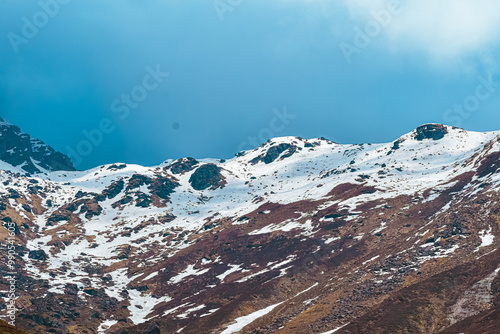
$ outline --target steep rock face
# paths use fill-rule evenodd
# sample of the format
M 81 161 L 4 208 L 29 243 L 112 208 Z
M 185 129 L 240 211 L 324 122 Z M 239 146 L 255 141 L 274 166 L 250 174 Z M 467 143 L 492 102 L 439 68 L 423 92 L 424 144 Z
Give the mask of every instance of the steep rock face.
M 69 157 L 55 150 L 38 139 L 31 138 L 28 134 L 23 133 L 18 127 L 8 124 L 0 118 L 0 160 L 8 163 L 15 167 L 20 167 L 25 171 L 29 173 L 36 173 L 41 171 L 37 166 L 50 171 L 74 171 L 75 169 Z

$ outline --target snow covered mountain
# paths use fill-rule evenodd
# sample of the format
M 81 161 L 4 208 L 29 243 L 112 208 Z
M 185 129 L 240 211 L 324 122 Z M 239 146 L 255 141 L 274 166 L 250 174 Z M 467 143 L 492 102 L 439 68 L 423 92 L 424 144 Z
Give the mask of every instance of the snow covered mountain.
M 296 137 L 274 138 L 254 150 L 240 152 L 231 160 L 185 158 L 152 167 L 121 164 L 104 165 L 87 171 L 50 171 L 50 161 L 32 158 L 33 165 L 45 173 L 21 175 L 8 170 L 0 170 L 0 219 L 15 232 L 18 243 L 18 327 L 33 333 L 327 333 L 494 333 L 500 323 L 499 230 L 500 132 L 479 133 L 437 124 L 426 124 L 388 144 L 340 145 L 323 138 L 308 140 Z M 8 285 L 2 284 L 2 313 L 6 308 Z M 4 227 L 0 233 L 0 241 L 4 246 L 9 234 Z M 6 271 L 6 255 L 3 251 L 0 269 Z M 72 169 L 69 162 L 58 169 Z
M 38 139 L 31 138 L 28 134 L 24 133 L 17 127 L 6 122 L 0 117 L 0 169 L 23 173 L 38 173 L 48 171 L 56 171 L 60 170 L 67 171 L 71 171 L 75 170 L 69 158 L 65 155 L 55 150 Z

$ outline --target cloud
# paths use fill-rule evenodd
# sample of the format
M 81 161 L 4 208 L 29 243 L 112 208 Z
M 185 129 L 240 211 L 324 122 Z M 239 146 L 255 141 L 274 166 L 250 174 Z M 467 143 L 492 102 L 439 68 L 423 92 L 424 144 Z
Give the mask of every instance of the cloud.
M 425 54 L 432 60 L 440 63 L 459 60 L 472 56 L 487 59 L 488 66 L 496 66 L 497 61 L 492 61 L 491 49 L 498 48 L 500 37 L 500 21 L 497 16 L 500 11 L 500 0 L 421 0 L 417 1 L 377 0 L 344 0 L 344 4 L 349 10 L 353 19 L 357 21 L 366 21 L 372 19 L 371 12 L 381 10 L 390 3 L 400 3 L 403 9 L 402 13 L 396 17 L 386 29 L 388 43 L 387 48 L 394 52 Z

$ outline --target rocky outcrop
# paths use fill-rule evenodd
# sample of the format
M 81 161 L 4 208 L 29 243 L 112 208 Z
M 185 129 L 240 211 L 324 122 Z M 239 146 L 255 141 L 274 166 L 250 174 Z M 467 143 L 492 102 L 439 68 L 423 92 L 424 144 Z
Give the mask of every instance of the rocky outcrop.
M 257 157 L 250 161 L 250 163 L 255 164 L 259 162 L 264 162 L 265 164 L 269 164 L 278 159 L 278 157 L 282 160 L 291 156 L 298 150 L 298 147 L 295 145 L 287 143 L 282 143 L 280 144 L 271 146 L 266 153 Z
M 29 251 L 28 258 L 38 260 L 43 261 L 47 259 L 47 255 L 44 250 L 32 250 L 34 251 Z
M 156 195 L 160 198 L 164 200 L 168 200 L 170 195 L 174 192 L 175 188 L 180 185 L 176 180 L 169 177 L 158 177 L 153 179 L 151 185 L 148 187 L 152 194 Z
M 119 180 L 114 182 L 109 186 L 98 196 L 96 198 L 97 201 L 103 201 L 107 199 L 112 199 L 122 192 L 121 191 L 124 189 L 125 182 L 123 180 Z
M 135 174 L 128 180 L 128 184 L 126 188 L 127 192 L 131 191 L 144 185 L 147 185 L 151 184 L 152 180 L 147 176 L 139 174 Z
M 38 139 L 31 138 L 28 134 L 24 133 L 16 126 L 11 125 L 7 123 L 0 118 L 0 160 L 7 162 L 13 166 L 18 167 L 29 173 L 37 173 L 42 171 L 41 168 L 51 171 L 74 171 L 75 169 L 69 157 L 55 150 Z
M 214 189 L 223 186 L 224 179 L 220 171 L 220 168 L 213 164 L 205 164 L 196 169 L 194 173 L 190 176 L 189 182 L 194 190 L 204 190 L 208 188 Z
M 419 141 L 426 139 L 438 140 L 443 138 L 448 132 L 448 131 L 444 125 L 440 124 L 428 124 L 420 126 L 416 129 L 415 139 Z
M 199 162 L 191 157 L 187 157 L 187 158 L 178 159 L 167 167 L 173 174 L 183 174 L 192 170 Z

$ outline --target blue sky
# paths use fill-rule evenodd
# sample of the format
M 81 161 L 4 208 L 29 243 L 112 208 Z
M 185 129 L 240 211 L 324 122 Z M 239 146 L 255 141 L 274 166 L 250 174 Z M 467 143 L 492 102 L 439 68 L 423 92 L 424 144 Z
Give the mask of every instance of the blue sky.
M 500 23 L 496 16 L 500 11 L 500 3 L 495 0 L 474 1 L 470 0 L 417 1 L 351 0 L 251 0 L 158 0 L 142 1 L 54 0 L 28 1 L 0 0 L 0 116 L 76 160 L 80 170 L 113 161 L 151 165 L 184 156 L 230 158 L 240 149 L 249 149 L 271 136 L 325 137 L 340 143 L 388 142 L 424 123 L 434 122 L 460 126 L 469 130 L 484 131 L 500 129 L 500 78 L 498 64 L 500 53 Z

